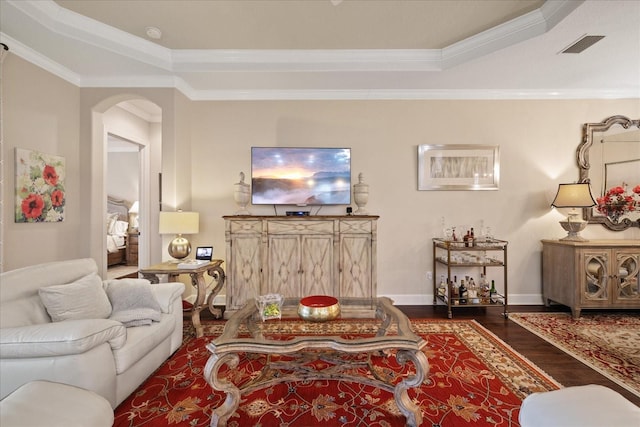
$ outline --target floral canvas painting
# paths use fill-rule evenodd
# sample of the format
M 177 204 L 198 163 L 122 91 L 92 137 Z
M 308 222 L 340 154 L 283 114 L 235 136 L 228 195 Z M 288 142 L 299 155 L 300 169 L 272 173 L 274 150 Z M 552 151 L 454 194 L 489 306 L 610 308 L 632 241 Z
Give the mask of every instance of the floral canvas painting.
M 16 148 L 16 195 L 15 222 L 19 223 L 30 222 L 60 222 L 64 220 L 64 211 L 66 200 L 64 183 L 65 179 L 65 158 L 25 149 Z

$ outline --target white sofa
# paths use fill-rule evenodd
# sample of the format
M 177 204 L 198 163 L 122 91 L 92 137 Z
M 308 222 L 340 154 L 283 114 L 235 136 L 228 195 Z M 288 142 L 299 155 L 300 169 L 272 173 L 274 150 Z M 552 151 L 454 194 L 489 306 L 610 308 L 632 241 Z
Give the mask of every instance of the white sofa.
M 37 265 L 2 273 L 0 279 L 0 400 L 27 382 L 37 380 L 44 380 L 66 384 L 93 391 L 106 398 L 114 409 L 126 398 L 172 354 L 180 347 L 183 338 L 182 295 L 184 287 L 183 283 L 163 283 L 149 286 L 160 310 L 158 319 L 147 326 L 125 327 L 122 323 L 103 314 L 94 318 L 54 321 L 50 315 L 51 307 L 45 306 L 39 292 L 39 288 L 48 288 L 47 292 L 56 289 L 72 289 L 69 284 L 80 283 L 88 278 L 96 279 L 97 267 L 94 259 L 78 259 Z M 110 282 L 99 279 L 98 288 L 107 290 Z M 124 281 L 118 281 L 117 285 L 124 285 Z M 144 279 L 130 279 L 140 282 Z

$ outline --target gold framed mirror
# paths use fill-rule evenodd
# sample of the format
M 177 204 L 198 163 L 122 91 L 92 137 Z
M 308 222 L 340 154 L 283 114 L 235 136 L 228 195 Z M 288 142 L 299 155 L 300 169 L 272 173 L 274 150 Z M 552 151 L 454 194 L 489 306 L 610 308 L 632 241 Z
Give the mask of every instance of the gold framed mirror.
M 611 230 L 621 231 L 631 227 L 640 227 L 640 120 L 632 120 L 624 116 L 617 115 L 610 117 L 599 123 L 587 123 L 583 125 L 583 139 L 577 150 L 577 160 L 580 172 L 579 183 L 590 182 L 593 195 L 597 202 L 596 206 L 583 209 L 583 218 L 590 223 L 598 223 Z

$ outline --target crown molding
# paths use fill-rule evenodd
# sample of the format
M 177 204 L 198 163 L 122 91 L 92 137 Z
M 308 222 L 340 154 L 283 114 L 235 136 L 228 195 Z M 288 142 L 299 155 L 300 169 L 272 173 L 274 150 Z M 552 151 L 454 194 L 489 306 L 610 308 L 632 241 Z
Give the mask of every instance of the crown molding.
M 41 68 L 62 79 L 79 87 L 83 86 L 82 81 L 82 77 L 78 74 L 45 56 L 27 46 L 4 33 L 0 32 L 0 40 L 10 47 L 10 53 L 14 54 L 27 61 Z
M 422 89 L 365 89 L 329 90 L 319 89 L 201 90 L 195 88 L 182 78 L 174 75 L 167 75 L 166 71 L 183 73 L 245 71 L 256 72 L 286 72 L 309 71 L 320 72 L 343 71 L 428 71 L 437 72 L 546 32 L 579 6 L 583 1 L 564 0 L 547 2 L 539 9 L 443 49 L 405 50 L 171 50 L 62 8 L 53 1 L 26 1 L 4 0 L 53 32 L 78 40 L 159 69 L 157 74 L 105 76 L 81 75 L 65 67 L 0 31 L 0 39 L 10 46 L 11 52 L 65 80 L 79 87 L 160 88 L 174 88 L 192 100 L 367 100 L 418 99 L 430 100 L 457 99 L 461 100 L 500 99 L 617 99 L 640 98 L 640 94 L 635 91 L 590 89 L 569 89 L 514 90 L 492 89 L 470 90 L 446 89 L 442 90 Z
M 166 71 L 197 72 L 208 71 L 303 71 L 307 70 L 324 71 L 383 71 L 387 70 L 422 71 L 439 71 L 544 33 L 582 4 L 584 0 L 562 0 L 547 2 L 539 9 L 442 49 L 409 49 L 389 50 L 385 49 L 299 50 L 172 50 L 63 8 L 52 0 L 5 0 L 11 5 L 55 33 L 78 40 L 145 64 L 154 66 Z

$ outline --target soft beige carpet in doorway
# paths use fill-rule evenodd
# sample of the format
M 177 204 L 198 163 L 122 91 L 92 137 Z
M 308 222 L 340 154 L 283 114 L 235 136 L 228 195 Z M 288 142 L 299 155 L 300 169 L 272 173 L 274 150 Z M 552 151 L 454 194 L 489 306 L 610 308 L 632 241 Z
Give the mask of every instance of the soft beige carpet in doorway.
M 508 318 L 584 363 L 640 397 L 640 315 L 636 312 L 607 314 L 583 312 L 580 318 L 574 320 L 569 313 L 511 313 Z

